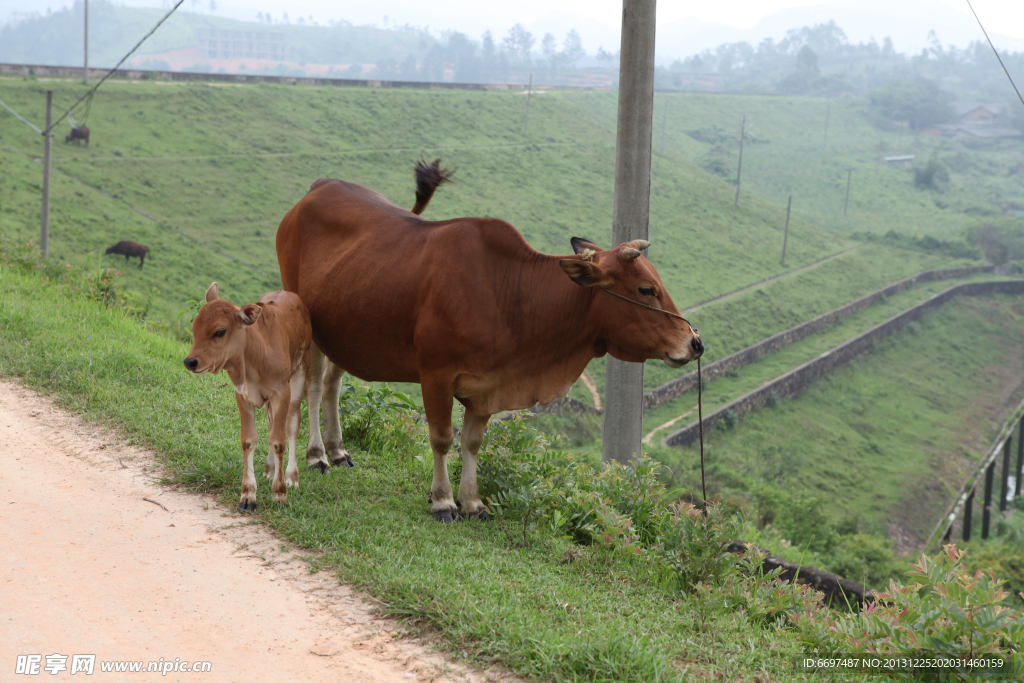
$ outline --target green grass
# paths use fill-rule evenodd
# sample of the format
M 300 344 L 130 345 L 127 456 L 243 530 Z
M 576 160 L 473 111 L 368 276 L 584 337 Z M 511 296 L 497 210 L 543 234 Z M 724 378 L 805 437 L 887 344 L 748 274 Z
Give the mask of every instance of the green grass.
M 497 665 L 536 681 L 678 681 L 696 678 L 755 676 L 777 680 L 805 680 L 792 672 L 793 660 L 801 651 L 791 632 L 754 626 L 741 615 L 710 610 L 661 586 L 645 563 L 583 547 L 574 563 L 560 562 L 570 544 L 563 540 L 542 537 L 526 548 L 510 543 L 502 523 L 441 525 L 432 520 L 425 497 L 431 473 L 413 456 L 427 452 L 424 445 L 355 453 L 357 469 L 334 472 L 329 476 L 301 472 L 301 487 L 290 495 L 288 509 L 273 509 L 265 483 L 260 485 L 260 519 L 287 539 L 317 553 L 314 566 L 380 599 L 383 611 L 405 620 L 408 628 L 440 634 L 440 646 L 458 658 L 482 665 Z M 62 406 L 116 429 L 125 439 L 155 450 L 168 481 L 216 494 L 229 506 L 236 502 L 241 474 L 237 413 L 228 381 L 222 376 L 191 377 L 179 366 L 187 346 L 147 329 L 123 313 L 67 294 L 41 277 L 0 269 L 0 374 L 50 394 Z
M 876 344 L 874 353 L 859 358 L 813 385 L 798 397 L 742 417 L 736 428 L 712 431 L 704 442 L 715 491 L 750 489 L 751 482 L 773 482 L 792 493 L 803 491 L 825 500 L 836 518 L 859 516 L 864 530 L 893 538 L 905 552 L 921 545 L 1004 421 L 1024 396 L 1024 306 L 1018 297 L 1003 295 L 988 297 L 960 297 L 908 326 L 900 333 Z M 700 488 L 697 450 L 657 448 L 650 455 L 671 465 L 680 485 Z M 717 392 L 715 381 L 706 394 Z

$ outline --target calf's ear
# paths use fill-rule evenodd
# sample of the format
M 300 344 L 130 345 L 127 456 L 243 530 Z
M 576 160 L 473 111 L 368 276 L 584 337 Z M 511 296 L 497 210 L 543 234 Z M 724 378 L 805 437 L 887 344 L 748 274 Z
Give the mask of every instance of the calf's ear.
M 219 299 L 218 290 L 218 286 L 216 282 L 213 282 L 210 286 L 206 292 L 205 297 L 206 304 Z
M 591 261 L 571 259 L 563 259 L 559 261 L 561 267 L 571 279 L 579 285 L 586 287 L 593 286 L 599 286 L 606 287 L 611 284 L 611 280 L 603 270 L 597 265 Z
M 239 318 L 245 325 L 252 325 L 260 316 L 262 312 L 262 307 L 256 304 L 247 304 L 240 309 L 239 314 Z

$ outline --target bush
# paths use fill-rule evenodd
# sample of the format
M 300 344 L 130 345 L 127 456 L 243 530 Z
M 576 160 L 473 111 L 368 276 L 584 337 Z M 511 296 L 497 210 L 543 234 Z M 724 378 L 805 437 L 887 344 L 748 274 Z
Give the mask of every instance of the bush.
M 915 582 L 907 586 L 891 580 L 887 592 L 877 594 L 877 600 L 858 613 L 847 614 L 831 613 L 818 603 L 790 617 L 808 650 L 823 653 L 849 652 L 914 658 L 942 656 L 967 658 L 982 657 L 1000 657 L 1009 664 L 1002 670 L 944 669 L 918 672 L 919 677 L 937 680 L 968 680 L 987 677 L 990 672 L 1000 680 L 1017 680 L 1024 671 L 1024 616 L 1014 613 L 1004 604 L 1009 596 L 993 573 L 978 571 L 971 575 L 960 561 L 964 552 L 948 544 L 942 553 L 933 557 L 922 555 L 918 564 L 911 564 L 907 573 Z
M 678 589 L 684 592 L 692 592 L 699 584 L 718 583 L 735 568 L 739 555 L 728 553 L 726 549 L 732 541 L 739 537 L 745 524 L 745 519 L 742 515 L 726 516 L 721 506 L 709 502 L 703 511 L 688 503 L 677 503 L 670 508 L 670 514 L 665 521 L 660 542 L 655 551 L 670 572 L 670 578 Z
M 949 180 L 949 175 L 947 167 L 938 159 L 938 150 L 935 150 L 924 165 L 914 167 L 914 180 L 915 186 L 921 189 L 941 190 Z
M 1020 221 L 1004 221 L 990 220 L 974 225 L 966 231 L 966 237 L 969 242 L 982 250 L 987 260 L 996 265 L 1002 265 L 1010 261 L 1024 260 L 1024 224 Z
M 345 381 L 341 388 L 339 410 L 343 432 L 349 444 L 363 451 L 381 453 L 389 450 L 397 452 L 412 452 L 423 449 L 426 439 L 424 427 L 416 405 L 406 394 L 386 386 L 372 386 L 359 387 Z

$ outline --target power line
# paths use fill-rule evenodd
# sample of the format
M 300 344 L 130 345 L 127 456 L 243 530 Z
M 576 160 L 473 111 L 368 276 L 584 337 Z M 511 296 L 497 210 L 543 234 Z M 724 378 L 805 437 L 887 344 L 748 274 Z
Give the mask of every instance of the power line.
M 1024 97 L 1022 97 L 1020 92 L 1013 80 L 994 45 L 991 40 L 981 21 L 970 2 L 970 0 L 965 0 L 971 10 L 996 57 L 1012 85 L 1020 101 L 1024 106 Z
M 123 63 L 169 18 L 185 0 L 179 0 L 162 19 L 118 62 L 116 66 L 109 71 L 101 78 L 99 82 L 77 101 L 63 114 L 54 121 L 43 133 L 45 135 L 54 127 L 70 114 L 82 101 L 89 99 L 91 106 L 91 99 L 95 92 L 110 76 L 114 74 Z
M 38 133 L 42 134 L 44 132 L 29 121 L 23 117 L 17 112 L 12 108 L 1 100 L 0 99 L 0 104 L 9 111 L 20 120 Z

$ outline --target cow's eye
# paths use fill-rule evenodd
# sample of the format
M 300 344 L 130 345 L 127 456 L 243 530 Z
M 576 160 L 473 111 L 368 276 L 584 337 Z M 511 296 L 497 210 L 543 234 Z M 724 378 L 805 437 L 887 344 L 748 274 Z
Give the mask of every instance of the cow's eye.
M 222 337 L 226 334 L 226 329 L 222 329 L 217 330 L 213 335 L 213 338 L 217 338 Z
M 638 289 L 638 290 L 641 295 L 646 296 L 651 296 L 653 297 L 655 293 L 653 288 L 647 287 L 642 287 Z

